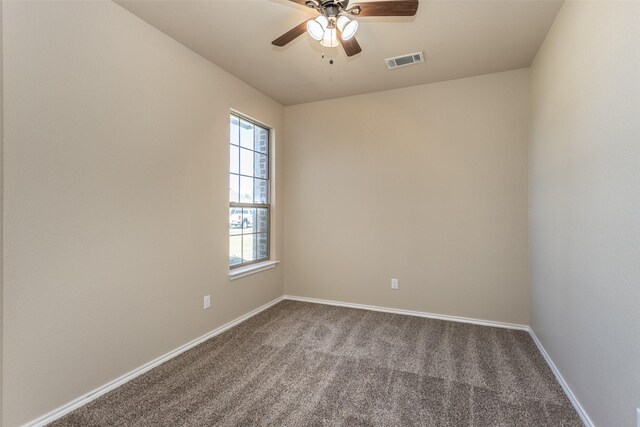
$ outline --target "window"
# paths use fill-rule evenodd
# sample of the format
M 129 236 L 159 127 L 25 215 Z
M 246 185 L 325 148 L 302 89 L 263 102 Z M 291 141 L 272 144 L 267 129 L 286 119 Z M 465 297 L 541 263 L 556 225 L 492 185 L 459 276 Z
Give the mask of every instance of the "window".
M 269 146 L 269 129 L 236 114 L 230 114 L 230 155 L 229 184 L 230 194 L 229 217 L 229 264 L 231 269 L 269 260 L 270 195 Z

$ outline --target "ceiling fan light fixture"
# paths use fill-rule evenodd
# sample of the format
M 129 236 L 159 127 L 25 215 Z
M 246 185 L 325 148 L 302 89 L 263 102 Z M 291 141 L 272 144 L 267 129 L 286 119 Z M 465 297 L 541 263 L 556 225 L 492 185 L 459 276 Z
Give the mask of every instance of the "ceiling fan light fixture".
M 345 53 L 349 58 L 363 51 L 355 37 L 359 25 L 357 21 L 346 18 L 356 16 L 370 17 L 387 16 L 415 16 L 418 9 L 419 0 L 385 0 L 381 1 L 353 0 L 288 0 L 294 3 L 309 7 L 322 16 L 312 20 L 306 19 L 293 28 L 271 42 L 274 46 L 283 47 L 302 35 L 307 31 L 313 39 L 320 42 L 322 46 L 334 47 L 342 45 Z M 352 5 L 350 1 L 358 2 Z
M 352 38 L 356 34 L 358 27 L 358 21 L 352 20 L 343 15 L 337 19 L 336 24 L 342 35 L 342 39 L 346 41 Z
M 307 31 L 313 39 L 318 40 L 318 41 L 322 40 L 324 35 L 325 29 L 328 23 L 327 18 L 323 16 L 319 16 L 319 17 L 313 20 L 309 20 L 307 23 Z

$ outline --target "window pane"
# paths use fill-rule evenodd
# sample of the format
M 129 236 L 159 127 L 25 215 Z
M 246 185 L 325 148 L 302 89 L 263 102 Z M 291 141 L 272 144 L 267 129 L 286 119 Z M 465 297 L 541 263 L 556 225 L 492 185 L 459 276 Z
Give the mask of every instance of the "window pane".
M 230 114 L 229 182 L 230 205 L 229 210 L 229 265 L 233 268 L 237 268 L 258 260 L 268 259 L 270 222 L 269 213 L 269 176 L 270 172 L 269 155 L 269 143 L 270 131 L 250 121 L 234 114 Z M 232 206 L 238 203 L 244 204 L 244 207 Z M 267 207 L 255 207 L 259 204 Z
M 257 153 L 254 153 L 254 169 L 253 173 L 255 177 L 267 179 L 268 177 L 268 157 L 265 155 Z
M 253 178 L 244 177 L 240 177 L 240 203 L 253 203 Z
M 236 235 L 241 234 L 242 230 L 241 226 L 242 222 L 242 208 L 229 208 L 229 223 L 230 235 Z
M 242 262 L 242 236 L 230 236 L 229 264 L 232 265 L 238 264 Z
M 265 129 L 255 125 L 255 150 L 265 154 L 268 153 L 269 130 Z
M 240 119 L 240 145 L 245 148 L 252 149 L 254 148 L 254 125 L 250 122 Z
M 254 152 L 243 148 L 240 151 L 241 160 L 240 158 L 240 170 L 242 175 L 253 176 L 254 170 L 254 155 L 253 157 Z
M 232 144 L 239 145 L 239 136 L 240 132 L 239 125 L 239 119 L 235 116 L 231 116 L 230 119 L 230 143 Z
M 240 178 L 239 176 L 234 174 L 230 174 L 229 177 L 229 190 L 230 194 L 229 194 L 231 203 L 232 202 L 239 202 L 240 187 Z
M 238 146 L 230 145 L 230 172 L 233 173 L 239 173 L 239 150 Z
M 242 208 L 243 214 L 243 224 L 242 222 L 243 233 L 254 233 L 256 225 L 256 208 Z
M 258 232 L 267 232 L 268 230 L 268 209 L 264 208 L 258 208 L 256 214 L 256 228 Z
M 268 203 L 268 181 L 259 179 L 254 179 L 254 203 Z
M 260 233 L 255 235 L 256 237 L 256 259 L 266 258 L 268 254 L 268 238 L 266 233 Z
M 252 261 L 256 259 L 256 244 L 255 246 L 256 241 L 254 233 L 247 235 L 242 235 L 242 241 L 243 261 L 245 262 Z

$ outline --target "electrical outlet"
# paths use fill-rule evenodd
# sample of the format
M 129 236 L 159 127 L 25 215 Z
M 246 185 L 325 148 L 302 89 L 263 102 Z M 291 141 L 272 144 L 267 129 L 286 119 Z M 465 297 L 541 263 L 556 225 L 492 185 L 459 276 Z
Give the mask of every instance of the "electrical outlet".
M 392 289 L 396 289 L 397 291 L 398 287 L 398 279 L 391 279 L 391 287 Z
M 205 297 L 204 295 L 204 309 L 206 309 L 210 308 L 210 295 L 206 295 Z

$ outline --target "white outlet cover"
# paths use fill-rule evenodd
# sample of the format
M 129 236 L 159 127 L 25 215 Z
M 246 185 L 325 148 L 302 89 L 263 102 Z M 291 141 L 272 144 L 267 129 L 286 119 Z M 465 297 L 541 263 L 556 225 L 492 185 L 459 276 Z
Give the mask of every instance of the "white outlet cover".
M 204 309 L 208 309 L 210 306 L 210 295 L 208 295 L 204 297 Z
M 398 289 L 398 279 L 391 279 L 391 288 L 394 289 Z

